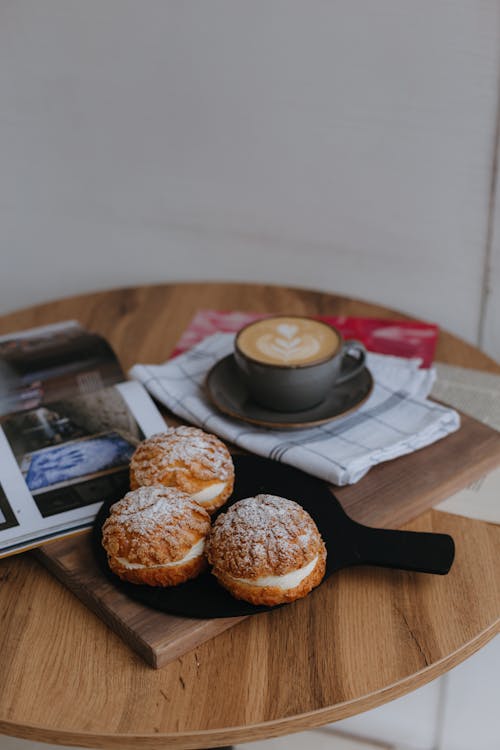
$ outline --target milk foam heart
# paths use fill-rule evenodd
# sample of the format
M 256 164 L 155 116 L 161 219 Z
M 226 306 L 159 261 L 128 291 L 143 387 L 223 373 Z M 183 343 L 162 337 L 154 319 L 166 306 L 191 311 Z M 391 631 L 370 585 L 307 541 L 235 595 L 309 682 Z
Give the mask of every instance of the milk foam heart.
M 292 338 L 297 333 L 298 329 L 297 325 L 278 324 L 276 327 L 277 332 L 283 336 L 287 339 Z

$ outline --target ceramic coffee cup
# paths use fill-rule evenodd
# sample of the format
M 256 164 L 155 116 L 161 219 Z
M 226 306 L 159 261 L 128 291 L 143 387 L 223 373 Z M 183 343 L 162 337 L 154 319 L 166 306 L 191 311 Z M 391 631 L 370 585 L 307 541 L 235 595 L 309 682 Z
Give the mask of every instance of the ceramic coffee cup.
M 305 317 L 295 316 L 278 316 L 253 322 L 243 328 L 236 336 L 234 356 L 241 377 L 254 400 L 261 405 L 274 411 L 293 412 L 311 408 L 322 402 L 331 389 L 358 374 L 365 367 L 366 351 L 362 344 L 354 340 L 344 341 L 341 332 L 326 323 Z

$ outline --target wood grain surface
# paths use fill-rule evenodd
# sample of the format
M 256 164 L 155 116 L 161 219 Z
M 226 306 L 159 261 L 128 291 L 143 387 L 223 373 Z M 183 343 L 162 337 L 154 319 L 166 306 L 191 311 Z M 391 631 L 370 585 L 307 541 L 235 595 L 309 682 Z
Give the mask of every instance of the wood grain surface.
M 87 532 L 76 537 L 58 540 L 35 551 L 33 555 L 85 604 L 110 626 L 133 649 L 153 668 L 161 668 L 241 621 L 243 617 L 208 619 L 185 618 L 156 611 L 130 598 L 111 583 L 101 571 L 93 551 L 91 534 Z
M 467 657 L 489 640 L 500 629 L 500 527 L 430 510 L 411 522 L 405 528 L 451 533 L 456 540 L 457 558 L 450 575 L 441 577 L 370 568 L 345 571 L 329 580 L 313 596 L 284 609 L 246 620 L 158 671 L 152 670 L 29 554 L 0 561 L 0 732 L 37 740 L 91 747 L 128 748 L 199 748 L 280 735 L 344 718 L 376 706 L 426 683 Z M 348 314 L 398 317 L 394 312 L 369 304 L 313 292 L 251 285 L 181 284 L 100 293 L 50 303 L 6 316 L 0 320 L 0 333 L 73 317 L 109 338 L 125 368 L 137 361 L 162 362 L 197 309 L 203 307 L 314 314 Z M 441 334 L 437 358 L 443 361 L 500 373 L 500 367 L 472 347 L 445 333 Z
M 354 485 L 333 489 L 347 513 L 358 522 L 379 527 L 396 528 L 413 519 L 452 493 L 478 479 L 500 463 L 500 433 L 463 414 L 461 429 L 446 439 L 424 449 L 378 466 Z M 37 558 L 89 607 L 118 633 L 127 644 L 141 655 L 151 667 L 160 668 L 238 623 L 245 618 L 197 619 L 178 617 L 155 611 L 132 600 L 110 583 L 100 569 L 93 553 L 90 536 L 86 534 L 78 537 L 67 538 L 45 545 L 35 552 Z

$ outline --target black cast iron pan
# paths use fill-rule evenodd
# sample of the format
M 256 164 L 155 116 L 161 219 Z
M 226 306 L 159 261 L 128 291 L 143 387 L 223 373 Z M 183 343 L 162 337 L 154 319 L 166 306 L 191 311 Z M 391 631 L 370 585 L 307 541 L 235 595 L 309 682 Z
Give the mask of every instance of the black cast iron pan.
M 326 483 L 292 467 L 252 455 L 234 456 L 236 479 L 233 495 L 220 512 L 238 500 L 261 493 L 273 494 L 297 501 L 306 509 L 315 521 L 327 547 L 326 578 L 339 569 L 359 565 L 371 565 L 424 573 L 447 574 L 454 560 L 454 543 L 450 535 L 380 529 L 364 526 L 352 520 L 343 510 L 339 502 L 330 491 Z M 208 571 L 195 579 L 177 587 L 161 588 L 135 585 L 122 581 L 110 571 L 105 553 L 101 544 L 102 526 L 108 515 L 112 501 L 103 505 L 97 517 L 94 528 L 94 547 L 101 570 L 127 595 L 158 610 L 181 616 L 199 618 L 214 618 L 250 615 L 269 610 L 270 607 L 252 605 L 234 598 L 219 585 L 214 577 Z

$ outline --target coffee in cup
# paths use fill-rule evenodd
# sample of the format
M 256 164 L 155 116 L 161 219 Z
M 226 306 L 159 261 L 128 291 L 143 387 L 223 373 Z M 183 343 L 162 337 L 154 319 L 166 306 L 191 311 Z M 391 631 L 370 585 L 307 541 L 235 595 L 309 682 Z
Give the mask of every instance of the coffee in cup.
M 316 320 L 300 317 L 282 317 L 260 320 L 245 327 L 238 336 L 237 347 L 244 355 L 258 362 L 272 365 L 293 366 L 299 366 L 316 363 L 329 358 L 338 350 L 340 343 L 340 336 L 331 326 Z
M 276 316 L 251 323 L 243 328 L 237 335 L 235 343 L 235 360 L 241 376 L 254 400 L 263 406 L 278 411 L 299 411 L 311 408 L 323 401 L 331 388 L 352 377 L 365 366 L 365 348 L 357 341 L 344 341 L 341 332 L 322 321 L 300 316 Z M 348 353 L 355 356 L 356 362 L 352 365 L 352 358 L 346 359 Z

